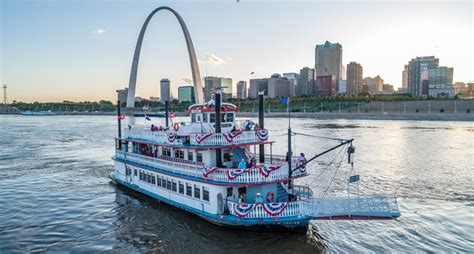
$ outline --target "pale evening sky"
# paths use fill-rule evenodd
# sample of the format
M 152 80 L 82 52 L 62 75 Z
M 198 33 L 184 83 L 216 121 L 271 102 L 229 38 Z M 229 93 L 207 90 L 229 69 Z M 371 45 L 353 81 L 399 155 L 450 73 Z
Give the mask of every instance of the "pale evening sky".
M 440 65 L 454 67 L 454 81 L 467 82 L 474 79 L 473 1 L 248 1 L 90 1 L 25 1 L 1 0 L 1 74 L 1 84 L 7 84 L 9 101 L 16 100 L 27 101 L 98 100 L 103 99 L 116 100 L 115 90 L 128 86 L 132 56 L 139 31 L 146 17 L 154 8 L 164 5 L 172 7 L 179 12 L 185 21 L 191 34 L 198 58 L 204 61 L 206 54 L 214 54 L 222 60 L 217 63 L 208 63 L 207 75 L 230 77 L 234 82 L 251 78 L 269 77 L 272 73 L 295 72 L 305 66 L 314 67 L 314 47 L 327 41 L 342 43 L 343 47 L 343 64 L 353 61 L 362 63 L 364 76 L 382 75 L 386 83 L 401 87 L 401 72 L 404 65 L 413 57 L 433 55 L 440 59 Z M 137 95 L 144 97 L 159 96 L 159 80 L 165 77 L 171 79 L 174 96 L 177 96 L 177 87 L 185 84 L 183 79 L 192 78 L 184 39 L 177 20 L 169 12 L 159 12 L 154 18 L 148 28 L 142 49 L 137 85 Z M 200 64 L 202 78 L 206 73 L 205 64 Z

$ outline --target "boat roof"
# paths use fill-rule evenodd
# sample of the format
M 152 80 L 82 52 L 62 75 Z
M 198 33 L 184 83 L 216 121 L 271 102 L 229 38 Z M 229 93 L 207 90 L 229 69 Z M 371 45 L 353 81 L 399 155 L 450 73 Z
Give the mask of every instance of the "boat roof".
M 215 100 L 211 100 L 206 103 L 200 104 L 194 104 L 188 107 L 189 108 L 185 111 L 188 113 L 196 113 L 211 112 L 215 112 Z M 235 105 L 231 103 L 222 103 L 221 110 L 222 113 L 229 112 L 236 112 L 240 110 L 240 107 Z

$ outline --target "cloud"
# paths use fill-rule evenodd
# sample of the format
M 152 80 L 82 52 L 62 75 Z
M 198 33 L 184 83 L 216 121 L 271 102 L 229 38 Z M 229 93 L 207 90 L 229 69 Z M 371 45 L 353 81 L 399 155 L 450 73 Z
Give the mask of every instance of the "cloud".
M 102 28 L 97 28 L 92 31 L 94 34 L 100 35 L 106 32 L 106 30 Z
M 206 61 L 209 63 L 215 64 L 217 65 L 225 63 L 225 61 L 221 58 L 213 54 L 206 54 Z
M 183 81 L 187 84 L 192 84 L 192 79 L 188 78 L 182 78 Z

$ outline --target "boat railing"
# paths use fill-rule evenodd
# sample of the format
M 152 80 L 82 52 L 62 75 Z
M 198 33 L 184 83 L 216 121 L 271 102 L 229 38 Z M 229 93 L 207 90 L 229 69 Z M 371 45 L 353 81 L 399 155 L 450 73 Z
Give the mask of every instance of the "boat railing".
M 190 144 L 197 146 L 211 146 L 230 145 L 234 145 L 252 143 L 257 143 L 269 140 L 268 139 L 268 131 L 267 136 L 263 137 L 258 135 L 256 130 L 249 130 L 247 131 L 240 131 L 224 133 L 210 133 L 194 134 L 190 134 Z
M 354 196 L 334 197 L 330 198 L 314 199 L 303 201 L 302 200 L 300 208 L 302 214 L 312 216 L 318 218 L 341 216 L 356 216 L 379 217 L 398 217 L 400 214 L 397 203 L 396 198 L 388 196 L 378 195 L 372 195 L 366 196 L 356 195 Z
M 290 193 L 300 198 L 308 199 L 312 199 L 314 194 L 312 189 L 310 187 L 301 185 L 292 185 L 291 188 Z
M 176 138 L 176 134 L 172 132 L 165 131 L 161 131 L 139 130 L 126 130 L 124 131 L 124 135 L 123 137 L 137 140 L 150 141 L 151 141 L 162 144 L 178 145 L 182 145 L 182 139 L 180 139 Z
M 285 217 L 299 216 L 300 214 L 299 201 L 291 202 L 269 203 L 240 203 L 229 201 L 227 201 L 227 207 L 230 214 L 244 219 L 272 218 Z M 276 207 L 276 209 L 272 209 L 264 206 L 269 206 Z M 248 212 L 241 212 L 245 210 Z
M 243 169 L 207 167 L 201 163 L 194 163 L 190 161 L 186 162 L 182 159 L 177 158 L 172 160 L 168 156 L 158 158 L 132 153 L 120 151 L 117 151 L 116 156 L 119 159 L 142 164 L 146 166 L 153 167 L 184 175 L 202 178 L 203 179 L 220 182 L 240 184 L 255 183 L 264 183 L 280 181 L 288 178 L 288 169 L 287 165 L 279 165 L 263 164 L 259 165 L 255 168 Z M 300 177 L 306 175 L 306 172 L 302 172 L 298 170 L 293 173 L 293 177 Z

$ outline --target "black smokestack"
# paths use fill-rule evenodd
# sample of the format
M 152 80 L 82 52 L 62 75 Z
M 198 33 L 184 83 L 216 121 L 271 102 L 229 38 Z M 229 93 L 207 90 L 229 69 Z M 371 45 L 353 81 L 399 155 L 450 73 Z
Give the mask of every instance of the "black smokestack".
M 216 116 L 215 127 L 215 132 L 217 133 L 221 133 L 221 103 L 222 105 L 221 94 L 219 90 L 215 95 L 215 112 Z M 218 167 L 222 167 L 222 153 L 221 149 L 216 149 L 216 166 Z
M 168 120 L 169 122 L 168 115 L 169 111 L 168 110 L 168 101 L 165 101 L 165 118 L 166 128 L 167 128 L 169 124 Z
M 258 104 L 259 114 L 259 124 L 260 128 L 264 129 L 264 96 L 263 92 L 259 92 L 258 98 L 259 106 Z M 259 159 L 260 163 L 264 163 L 265 161 L 265 152 L 264 145 L 262 144 L 260 145 L 259 146 Z

